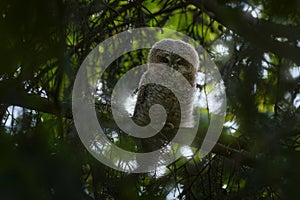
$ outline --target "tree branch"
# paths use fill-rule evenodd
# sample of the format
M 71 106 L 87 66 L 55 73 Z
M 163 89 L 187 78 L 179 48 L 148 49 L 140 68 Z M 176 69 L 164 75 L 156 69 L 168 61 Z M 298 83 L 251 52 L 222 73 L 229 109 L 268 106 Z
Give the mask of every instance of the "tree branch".
M 0 104 L 11 105 L 18 106 L 58 116 L 70 119 L 72 119 L 71 102 L 67 103 L 55 103 L 46 98 L 44 98 L 36 94 L 28 94 L 22 86 L 15 80 L 11 81 L 4 81 L 0 82 L 0 89 L 3 95 L 0 98 Z M 239 159 L 240 162 L 246 165 L 251 166 L 254 162 L 255 159 L 249 154 L 245 152 L 243 153 L 239 150 L 235 149 L 235 147 L 239 147 L 240 145 L 236 139 L 236 138 L 228 136 L 222 136 L 219 141 L 215 146 L 211 152 L 235 159 Z M 101 126 L 114 129 L 116 125 L 108 119 L 101 121 Z M 204 138 L 200 137 L 196 137 L 191 147 L 200 148 Z M 101 112 L 100 117 L 101 119 Z
M 8 81 L 1 81 L 0 84 L 0 92 L 1 90 L 2 94 L 0 97 L 0 103 L 2 104 L 18 106 L 34 110 L 51 114 L 59 116 L 63 116 L 67 118 L 71 118 L 70 105 L 61 104 L 55 103 L 46 98 L 44 98 L 36 94 L 29 94 L 23 87 L 20 83 L 15 80 L 10 80 Z
M 299 48 L 289 43 L 293 42 L 288 43 L 280 42 L 275 40 L 275 37 L 286 37 L 291 40 L 295 40 L 299 34 L 300 27 L 295 27 L 282 25 L 269 22 L 265 20 L 252 17 L 250 14 L 242 12 L 242 11 L 236 8 L 232 8 L 222 4 L 215 0 L 188 0 L 188 2 L 192 4 L 201 9 L 217 21 L 241 36 L 260 49 L 267 52 L 269 51 L 274 53 L 281 57 L 284 57 L 294 61 L 300 66 L 300 48 Z

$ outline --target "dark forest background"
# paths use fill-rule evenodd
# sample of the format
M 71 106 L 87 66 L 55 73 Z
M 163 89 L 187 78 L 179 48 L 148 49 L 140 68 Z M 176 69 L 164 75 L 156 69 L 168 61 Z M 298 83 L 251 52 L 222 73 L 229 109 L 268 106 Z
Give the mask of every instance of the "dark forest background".
M 228 1 L 214 0 L 154 0 L 150 1 L 130 0 L 99 1 L 87 0 L 56 0 L 48 1 L 30 0 L 26 1 L 8 0 L 1 0 L 0 5 L 0 185 L 0 199 L 6 200 L 43 199 L 47 200 L 68 199 L 94 200 L 111 199 L 268 199 L 296 199 L 300 194 L 299 188 L 300 172 L 300 107 L 300 2 L 296 0 L 232 0 Z M 83 146 L 77 135 L 72 119 L 71 105 L 73 84 L 77 71 L 87 54 L 102 41 L 120 32 L 139 27 L 160 27 L 173 29 L 192 37 L 204 47 L 218 67 L 226 88 L 227 100 L 227 113 L 222 134 L 213 151 L 203 159 L 189 158 L 182 158 L 172 165 L 166 173 L 156 177 L 150 174 L 130 174 L 110 169 L 91 156 Z M 127 59 L 118 59 L 105 76 L 101 99 L 110 99 L 109 84 L 113 83 L 128 70 L 128 58 L 133 63 L 139 63 L 136 57 L 128 55 Z M 112 120 L 108 110 L 109 101 L 100 101 L 96 103 L 99 111 L 99 122 L 110 124 Z

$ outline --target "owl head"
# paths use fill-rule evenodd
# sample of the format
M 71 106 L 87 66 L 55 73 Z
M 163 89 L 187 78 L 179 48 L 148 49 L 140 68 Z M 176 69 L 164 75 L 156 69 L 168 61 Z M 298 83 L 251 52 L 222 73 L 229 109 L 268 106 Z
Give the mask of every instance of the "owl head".
M 148 59 L 149 67 L 158 67 L 155 65 L 151 65 L 151 63 L 157 63 L 166 65 L 182 73 L 185 78 L 194 86 L 196 72 L 197 72 L 199 64 L 199 56 L 196 50 L 189 44 L 183 41 L 179 40 L 167 39 L 163 39 L 153 45 L 148 55 Z

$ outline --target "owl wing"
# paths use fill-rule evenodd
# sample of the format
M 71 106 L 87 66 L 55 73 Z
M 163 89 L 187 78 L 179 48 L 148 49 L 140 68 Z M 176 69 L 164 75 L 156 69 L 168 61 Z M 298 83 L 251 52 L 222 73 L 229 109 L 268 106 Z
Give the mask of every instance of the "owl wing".
M 143 103 L 145 101 L 147 94 L 146 89 L 147 91 L 147 85 L 143 85 L 138 89 L 138 93 L 137 102 Z
M 149 89 L 152 90 L 149 87 L 149 85 L 142 85 L 138 90 L 138 94 L 137 101 L 135 107 L 133 116 L 133 120 L 138 124 L 142 125 L 146 125 L 150 121 L 147 110 L 148 105 L 147 101 L 150 100 L 146 97 L 148 97 L 148 93 Z

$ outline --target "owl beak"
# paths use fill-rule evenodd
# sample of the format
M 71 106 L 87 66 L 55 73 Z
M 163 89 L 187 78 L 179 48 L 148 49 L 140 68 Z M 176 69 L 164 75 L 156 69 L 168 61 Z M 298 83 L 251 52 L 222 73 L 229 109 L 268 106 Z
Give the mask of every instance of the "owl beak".
M 171 58 L 169 62 L 170 65 L 172 69 L 179 71 L 178 70 L 179 68 L 179 64 L 178 66 L 175 55 L 172 54 Z
M 175 61 L 173 60 L 170 61 L 170 62 L 172 69 L 178 70 L 179 68 Z
M 178 65 L 174 64 L 172 66 L 173 69 L 178 70 L 179 69 Z

